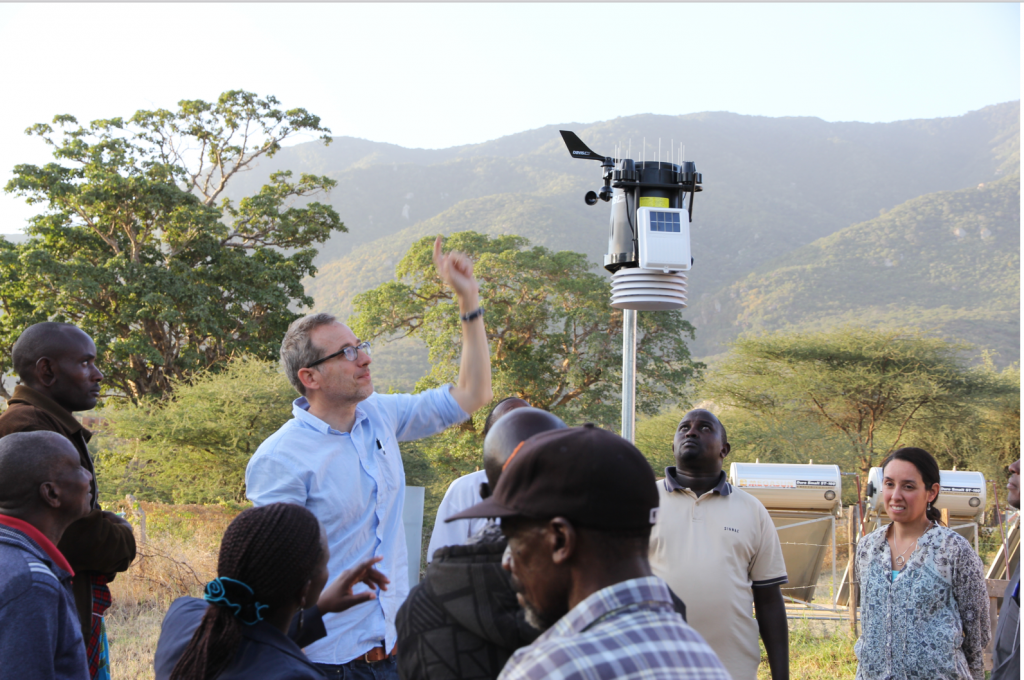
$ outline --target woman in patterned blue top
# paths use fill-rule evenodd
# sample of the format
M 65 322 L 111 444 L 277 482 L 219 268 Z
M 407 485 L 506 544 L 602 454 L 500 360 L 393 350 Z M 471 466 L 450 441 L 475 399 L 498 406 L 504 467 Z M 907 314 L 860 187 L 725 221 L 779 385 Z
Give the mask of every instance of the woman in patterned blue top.
M 857 680 L 889 680 L 918 678 L 932 680 L 984 680 L 982 652 L 989 640 L 988 601 L 981 561 L 964 538 L 938 523 L 940 512 L 932 506 L 940 491 L 940 473 L 935 459 L 923 449 L 905 447 L 892 453 L 883 464 L 883 504 L 892 522 L 865 537 L 857 546 L 856 567 L 860 578 L 863 627 L 855 648 L 858 661 Z

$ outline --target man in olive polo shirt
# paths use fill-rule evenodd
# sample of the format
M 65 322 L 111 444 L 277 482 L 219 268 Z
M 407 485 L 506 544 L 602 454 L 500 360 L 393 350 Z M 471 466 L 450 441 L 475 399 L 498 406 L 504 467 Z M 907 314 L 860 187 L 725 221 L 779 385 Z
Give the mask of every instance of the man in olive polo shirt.
M 666 468 L 666 478 L 657 482 L 660 499 L 659 517 L 651 532 L 650 562 L 653 573 L 663 579 L 686 604 L 689 624 L 707 640 L 734 680 L 755 680 L 760 657 L 758 632 L 764 643 L 773 680 L 789 678 L 788 625 L 780 586 L 788 581 L 777 532 L 765 507 L 751 495 L 730 485 L 721 467 L 730 449 L 724 428 L 715 415 L 701 408 L 686 413 L 672 442 L 676 466 Z

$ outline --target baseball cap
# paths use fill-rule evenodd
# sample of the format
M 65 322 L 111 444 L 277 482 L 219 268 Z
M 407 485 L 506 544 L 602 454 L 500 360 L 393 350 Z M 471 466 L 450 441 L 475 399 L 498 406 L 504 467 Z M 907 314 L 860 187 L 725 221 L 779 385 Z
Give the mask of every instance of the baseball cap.
M 548 431 L 536 435 L 521 443 L 509 458 L 491 497 L 445 520 L 491 517 L 526 517 L 541 519 L 563 516 L 578 526 L 604 530 L 621 530 L 647 527 L 655 522 L 659 500 L 654 472 L 639 450 L 628 441 L 609 431 L 588 424 L 581 427 Z

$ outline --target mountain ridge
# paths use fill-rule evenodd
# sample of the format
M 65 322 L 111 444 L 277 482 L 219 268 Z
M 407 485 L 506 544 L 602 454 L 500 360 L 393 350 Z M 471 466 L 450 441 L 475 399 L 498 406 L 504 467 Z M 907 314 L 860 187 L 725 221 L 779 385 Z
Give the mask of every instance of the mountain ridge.
M 639 145 L 646 134 L 648 161 L 654 156 L 660 133 L 664 159 L 670 142 L 685 142 L 687 155 L 704 175 L 704 191 L 696 198 L 690 236 L 696 264 L 690 274 L 691 308 L 683 312 L 692 320 L 708 313 L 737 282 L 798 250 L 849 227 L 869 222 L 919 197 L 991 183 L 1020 170 L 1020 104 L 1014 100 L 954 117 L 877 123 L 829 122 L 810 117 L 773 118 L 711 111 L 673 116 L 643 114 L 587 124 L 549 125 L 481 143 L 430 151 L 340 137 L 328 148 L 313 143 L 284 148 L 272 162 L 299 172 L 327 174 L 340 183 L 329 199 L 351 231 L 333 236 L 317 257 L 318 274 L 306 282 L 317 308 L 349 314 L 353 295 L 391 278 L 398 260 L 416 237 L 471 228 L 486 233 L 519 233 L 538 245 L 587 253 L 598 271 L 607 242 L 607 206 L 586 207 L 582 195 L 600 185 L 599 164 L 578 162 L 567 154 L 557 130 L 572 129 L 597 153 L 612 153 L 618 142 L 640 159 Z M 695 356 L 717 354 L 742 327 L 724 328 L 714 323 L 698 330 Z M 1003 310 L 987 310 L 1008 334 L 1018 324 Z M 956 328 L 954 316 L 947 313 L 943 328 Z M 920 314 L 940 314 L 929 302 Z M 872 309 L 871 318 L 886 316 L 881 309 Z M 259 182 L 259 173 L 250 173 L 246 181 Z

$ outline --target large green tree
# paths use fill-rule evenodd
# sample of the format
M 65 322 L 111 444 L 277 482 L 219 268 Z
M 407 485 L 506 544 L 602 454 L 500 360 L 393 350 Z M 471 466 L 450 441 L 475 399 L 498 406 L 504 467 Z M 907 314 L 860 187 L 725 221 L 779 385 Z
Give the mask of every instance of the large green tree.
M 622 327 L 622 312 L 610 307 L 610 285 L 607 279 L 593 272 L 585 255 L 568 251 L 554 252 L 542 247 L 530 247 L 527 239 L 517 236 L 490 237 L 474 232 L 458 232 L 447 239 L 445 247 L 466 252 L 473 258 L 486 312 L 484 319 L 491 355 L 495 398 L 516 395 L 573 423 L 590 421 L 618 429 L 620 407 Z M 456 380 L 461 350 L 461 325 L 453 292 L 439 280 L 431 260 L 432 236 L 417 241 L 397 266 L 396 279 L 357 296 L 352 327 L 362 338 L 420 337 L 429 348 L 432 371 L 416 385 L 420 389 Z M 655 414 L 664 403 L 679 399 L 684 388 L 700 365 L 692 361 L 685 340 L 693 337 L 693 327 L 677 312 L 639 313 L 637 357 L 637 411 L 642 414 Z
M 229 90 L 216 101 L 182 100 L 177 110 L 140 110 L 128 119 L 112 118 L 81 125 L 67 114 L 26 130 L 51 146 L 54 160 L 46 165 L 17 165 L 6 190 L 44 208 L 27 226 L 28 242 L 16 246 L 0 240 L 0 373 L 10 372 L 10 346 L 26 325 L 43 320 L 64 320 L 78 325 L 95 339 L 107 383 L 115 393 L 133 398 L 167 393 L 174 381 L 221 364 L 229 357 L 243 353 L 268 358 L 275 354 L 287 325 L 295 318 L 294 307 L 313 305 L 300 281 L 314 272 L 315 246 L 345 227 L 332 207 L 308 199 L 336 185 L 330 178 L 276 171 L 258 192 L 235 203 L 224 197 L 224 190 L 238 173 L 252 169 L 259 159 L 272 157 L 290 136 L 313 133 L 329 144 L 329 133 L 318 117 L 300 108 L 282 110 L 276 98 Z
M 754 416 L 744 437 L 772 458 L 807 458 L 837 450 L 837 437 L 844 441 L 863 475 L 897 446 L 923 443 L 923 433 L 939 431 L 954 422 L 966 422 L 1016 390 L 1011 379 L 997 375 L 987 367 L 970 368 L 962 359 L 965 347 L 903 329 L 870 329 L 851 327 L 811 334 L 782 333 L 743 337 L 734 343 L 728 356 L 707 377 L 702 392 L 726 408 L 738 409 Z M 778 447 L 799 449 L 803 437 L 785 438 L 782 433 L 799 431 L 805 433 L 821 432 L 808 449 L 786 455 Z

